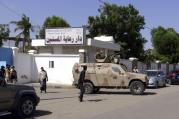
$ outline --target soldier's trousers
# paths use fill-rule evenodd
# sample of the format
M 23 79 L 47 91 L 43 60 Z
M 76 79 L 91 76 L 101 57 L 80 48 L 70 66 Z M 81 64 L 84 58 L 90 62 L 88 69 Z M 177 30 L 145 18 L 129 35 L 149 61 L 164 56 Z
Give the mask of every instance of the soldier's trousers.
M 81 102 L 83 100 L 84 88 L 82 83 L 80 86 L 80 95 L 79 98 Z

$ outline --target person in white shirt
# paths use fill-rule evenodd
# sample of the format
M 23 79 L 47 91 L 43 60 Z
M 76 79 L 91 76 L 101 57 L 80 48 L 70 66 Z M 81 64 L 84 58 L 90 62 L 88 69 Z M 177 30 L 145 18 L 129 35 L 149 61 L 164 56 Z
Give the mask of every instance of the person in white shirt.
M 40 89 L 42 94 L 42 91 L 45 91 L 46 94 L 46 84 L 48 80 L 48 76 L 46 71 L 45 71 L 43 67 L 41 67 L 41 72 L 40 70 L 39 75 Z

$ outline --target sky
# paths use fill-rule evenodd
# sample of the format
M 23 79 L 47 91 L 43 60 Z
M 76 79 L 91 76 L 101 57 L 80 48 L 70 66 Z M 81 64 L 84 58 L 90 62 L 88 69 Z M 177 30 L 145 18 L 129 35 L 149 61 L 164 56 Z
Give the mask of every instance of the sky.
M 0 24 L 7 24 L 11 22 L 12 21 L 17 21 L 21 19 L 22 14 L 24 14 L 30 18 L 30 22 L 35 26 L 42 26 L 43 23 L 46 17 L 55 15 L 63 18 L 73 27 L 81 27 L 82 25 L 86 25 L 88 20 L 88 16 L 94 16 L 99 15 L 98 10 L 101 4 L 102 6 L 102 1 L 124 6 L 131 4 L 138 10 L 140 15 L 144 16 L 145 20 L 145 27 L 146 28 L 141 31 L 142 35 L 146 38 L 148 42 L 145 45 L 145 49 L 152 48 L 151 39 L 151 35 L 150 33 L 152 28 L 155 28 L 159 26 L 162 26 L 166 28 L 170 27 L 174 28 L 178 33 L 179 31 L 179 14 L 177 14 L 179 10 L 179 1 L 177 0 L 0 0 Z M 11 35 L 11 36 L 15 36 L 15 34 L 12 30 Z M 38 31 L 36 28 L 36 35 Z

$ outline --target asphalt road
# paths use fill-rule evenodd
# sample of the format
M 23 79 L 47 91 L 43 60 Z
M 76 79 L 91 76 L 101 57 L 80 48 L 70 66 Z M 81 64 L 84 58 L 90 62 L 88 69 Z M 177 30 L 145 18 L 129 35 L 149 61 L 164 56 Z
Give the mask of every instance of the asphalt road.
M 171 85 L 173 86 L 168 86 L 164 88 L 154 89 L 146 89 L 144 96 L 134 96 L 130 94 L 128 89 L 122 90 L 101 90 L 98 94 L 86 95 L 84 97 L 84 102 L 80 103 L 78 100 L 78 96 L 79 90 L 75 89 L 48 89 L 48 93 L 40 93 L 38 89 L 37 90 L 38 95 L 41 97 L 41 101 L 37 108 L 37 110 L 32 118 L 28 119 L 179 119 L 179 85 Z M 9 114 L 4 116 L 0 116 L 0 119 L 13 119 L 12 115 Z

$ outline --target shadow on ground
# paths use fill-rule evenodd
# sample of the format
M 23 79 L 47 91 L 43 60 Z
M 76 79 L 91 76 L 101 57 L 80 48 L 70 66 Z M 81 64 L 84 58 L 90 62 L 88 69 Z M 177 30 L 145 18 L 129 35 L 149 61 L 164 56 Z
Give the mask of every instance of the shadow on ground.
M 53 98 L 42 98 L 41 101 L 46 100 L 56 100 L 61 99 L 72 98 L 76 98 L 78 96 L 70 96 L 72 97 L 68 96 L 70 97 L 65 97 Z
M 39 110 L 37 110 L 32 117 L 24 118 L 15 117 L 11 114 L 7 114 L 7 115 L 0 116 L 0 119 L 36 119 L 36 117 L 39 117 L 49 115 L 53 113 L 49 111 Z
M 97 93 L 95 94 L 101 94 L 114 95 L 133 95 L 129 92 L 119 92 L 105 91 L 100 91 Z M 143 96 L 144 95 L 156 95 L 158 93 L 154 92 L 144 92 Z
M 173 83 L 170 85 L 179 85 L 179 83 L 177 82 Z
M 107 99 L 90 99 L 92 100 L 88 100 L 86 101 L 93 102 L 98 102 L 106 100 Z
M 35 117 L 39 117 L 49 115 L 53 113 L 49 111 L 39 110 L 37 110 L 31 118 L 27 118 L 30 119 L 35 119 Z
M 159 89 L 166 88 L 170 87 L 170 85 L 166 85 L 168 86 L 162 87 L 161 86 L 156 88 L 154 87 L 147 87 L 147 89 Z
M 57 93 L 61 93 L 62 92 L 57 92 L 53 91 L 55 92 L 51 91 L 52 92 L 48 91 L 50 92 L 47 91 L 46 94 L 51 93 L 55 93 L 53 94 Z M 42 93 L 44 93 L 43 91 Z

